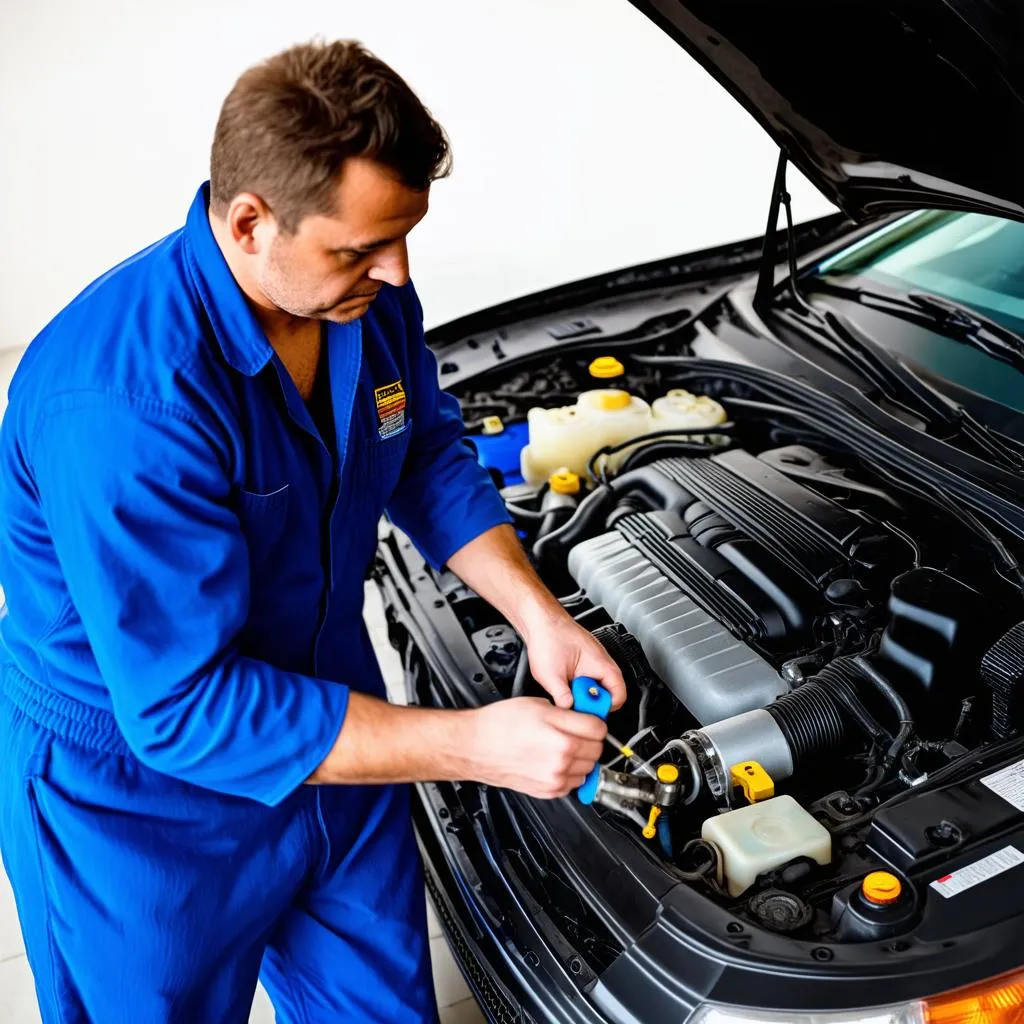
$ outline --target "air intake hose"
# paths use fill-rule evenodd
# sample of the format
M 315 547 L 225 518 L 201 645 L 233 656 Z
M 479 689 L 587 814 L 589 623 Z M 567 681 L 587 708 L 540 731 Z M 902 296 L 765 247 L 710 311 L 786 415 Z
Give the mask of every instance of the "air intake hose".
M 682 739 L 694 754 L 703 774 L 705 783 L 713 795 L 720 797 L 732 791 L 732 766 L 752 761 L 758 762 L 776 782 L 792 776 L 799 769 L 843 745 L 849 734 L 851 723 L 860 726 L 873 741 L 890 739 L 860 702 L 857 685 L 877 684 L 853 658 L 841 658 L 834 661 L 798 688 L 783 695 L 767 707 L 750 711 L 686 733 Z

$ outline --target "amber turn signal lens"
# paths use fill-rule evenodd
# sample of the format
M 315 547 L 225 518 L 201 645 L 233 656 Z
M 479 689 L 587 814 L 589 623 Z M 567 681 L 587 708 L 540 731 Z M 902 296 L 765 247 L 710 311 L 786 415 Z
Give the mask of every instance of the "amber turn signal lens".
M 1024 1024 L 1024 972 L 1018 971 L 1011 975 L 1004 975 L 985 982 L 924 1000 L 926 1024 Z

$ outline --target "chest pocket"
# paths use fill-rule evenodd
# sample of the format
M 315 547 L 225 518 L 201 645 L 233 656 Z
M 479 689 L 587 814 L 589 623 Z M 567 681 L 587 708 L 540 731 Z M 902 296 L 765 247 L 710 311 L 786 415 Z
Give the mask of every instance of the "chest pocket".
M 251 585 L 255 588 L 272 573 L 275 564 L 282 556 L 289 508 L 290 486 L 286 485 L 271 493 L 260 493 L 238 489 L 237 512 L 249 552 Z
M 409 419 L 402 429 L 385 439 L 373 438 L 364 442 L 362 456 L 363 460 L 362 475 L 369 495 L 376 506 L 376 514 L 380 515 L 397 487 L 409 448 L 413 425 Z

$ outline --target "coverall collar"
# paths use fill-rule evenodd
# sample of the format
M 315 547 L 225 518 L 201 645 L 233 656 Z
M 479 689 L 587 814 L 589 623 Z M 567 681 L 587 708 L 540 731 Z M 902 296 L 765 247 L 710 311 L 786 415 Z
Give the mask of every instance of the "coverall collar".
M 273 349 L 241 289 L 234 278 L 212 232 L 208 216 L 210 190 L 208 180 L 200 186 L 188 213 L 184 234 L 185 250 L 191 275 L 226 361 L 239 372 L 251 378 L 264 368 L 273 356 Z

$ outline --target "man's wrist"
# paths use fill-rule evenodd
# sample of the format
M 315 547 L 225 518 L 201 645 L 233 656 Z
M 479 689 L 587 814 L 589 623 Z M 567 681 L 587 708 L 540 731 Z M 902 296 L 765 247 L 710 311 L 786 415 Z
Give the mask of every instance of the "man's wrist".
M 437 779 L 478 781 L 480 759 L 476 744 L 477 734 L 476 722 L 478 709 L 463 709 L 459 710 L 446 710 L 439 712 L 440 717 L 433 723 L 437 730 L 435 734 L 440 738 L 435 752 L 440 755 L 436 775 Z
M 531 639 L 563 620 L 570 617 L 558 601 L 547 590 L 540 593 L 531 592 L 525 595 L 517 604 L 514 626 L 528 644 Z

